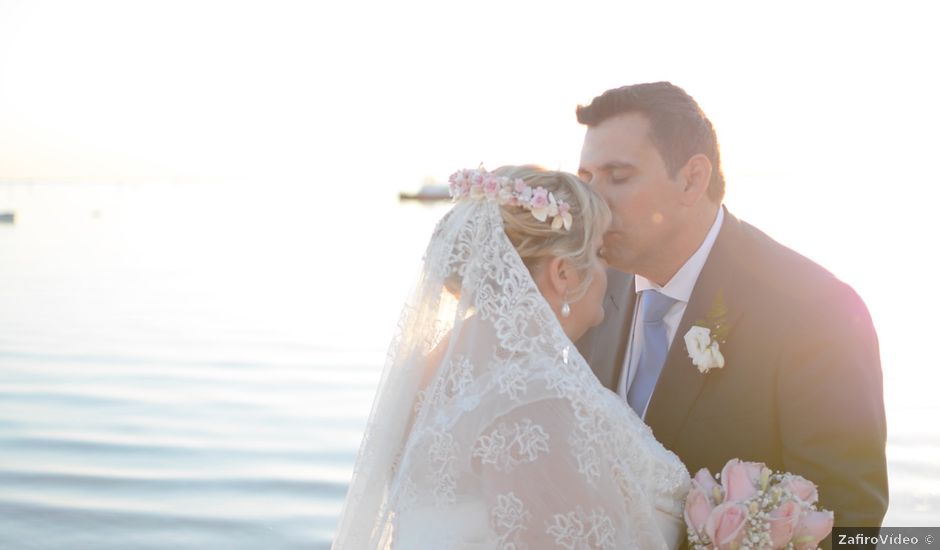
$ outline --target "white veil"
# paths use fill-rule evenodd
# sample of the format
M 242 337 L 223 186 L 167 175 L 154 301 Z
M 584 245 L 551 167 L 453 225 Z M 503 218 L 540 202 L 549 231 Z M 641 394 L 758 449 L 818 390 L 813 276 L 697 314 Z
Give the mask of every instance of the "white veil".
M 463 200 L 438 223 L 428 247 L 415 293 L 404 307 L 361 446 L 333 548 L 338 550 L 388 548 L 668 548 L 675 542 L 666 540 L 655 516 L 664 512 L 673 522 L 682 517 L 682 504 L 689 478 L 683 466 L 654 440 L 649 430 L 622 401 L 602 387 L 565 334 L 504 231 L 498 205 L 486 200 Z

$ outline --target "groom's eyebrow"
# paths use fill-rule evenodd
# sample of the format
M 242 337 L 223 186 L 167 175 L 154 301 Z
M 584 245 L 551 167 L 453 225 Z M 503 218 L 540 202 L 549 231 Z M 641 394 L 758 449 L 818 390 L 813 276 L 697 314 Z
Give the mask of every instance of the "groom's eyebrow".
M 609 170 L 617 168 L 635 168 L 635 165 L 632 163 L 624 161 L 612 161 L 602 165 L 600 168 L 603 170 Z
M 609 171 L 613 169 L 620 168 L 636 168 L 636 166 L 632 163 L 624 161 L 611 161 L 597 167 L 599 171 Z M 582 166 L 579 167 L 579 172 L 587 172 L 587 169 Z
M 609 173 L 615 170 L 621 170 L 625 169 L 636 170 L 636 165 L 630 162 L 624 161 L 610 161 L 598 167 L 598 172 L 605 173 Z

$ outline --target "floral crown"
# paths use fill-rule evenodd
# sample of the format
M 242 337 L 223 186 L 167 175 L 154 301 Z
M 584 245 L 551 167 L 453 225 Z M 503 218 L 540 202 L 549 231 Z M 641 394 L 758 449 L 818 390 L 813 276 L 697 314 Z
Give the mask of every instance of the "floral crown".
M 572 223 L 572 216 L 570 212 L 570 206 L 567 202 L 556 200 L 553 194 L 540 186 L 533 189 L 520 178 L 510 178 L 493 174 L 482 168 L 476 169 L 466 169 L 456 172 L 450 176 L 450 194 L 454 201 L 467 197 L 478 200 L 483 199 L 494 201 L 500 206 L 507 205 L 518 206 L 530 211 L 537 220 L 543 222 L 551 218 L 551 228 L 570 230 Z

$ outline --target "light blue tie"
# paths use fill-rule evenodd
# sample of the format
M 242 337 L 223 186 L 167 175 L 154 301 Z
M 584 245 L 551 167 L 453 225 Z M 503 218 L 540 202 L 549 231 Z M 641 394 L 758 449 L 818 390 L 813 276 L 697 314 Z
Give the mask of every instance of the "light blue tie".
M 628 402 L 641 418 L 664 365 L 668 349 L 668 341 L 667 328 L 663 318 L 666 313 L 676 300 L 655 290 L 643 290 L 641 294 L 641 306 L 643 329 L 643 345 L 636 374 L 629 389 L 627 396 Z

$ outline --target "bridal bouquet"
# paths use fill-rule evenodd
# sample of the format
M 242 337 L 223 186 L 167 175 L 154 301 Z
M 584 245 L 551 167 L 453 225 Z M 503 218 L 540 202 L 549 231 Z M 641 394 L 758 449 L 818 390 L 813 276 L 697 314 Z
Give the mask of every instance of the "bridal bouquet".
M 690 549 L 695 550 L 813 550 L 831 531 L 833 524 L 833 512 L 817 509 L 818 492 L 815 484 L 797 475 L 773 472 L 762 463 L 748 462 L 732 459 L 723 468 L 718 482 L 705 467 L 695 475 L 685 506 L 685 518 Z

